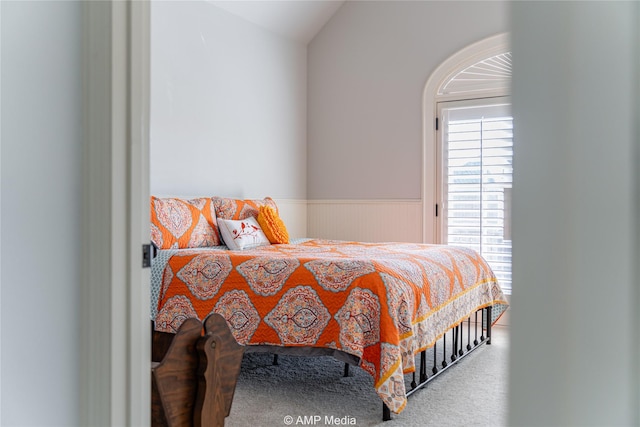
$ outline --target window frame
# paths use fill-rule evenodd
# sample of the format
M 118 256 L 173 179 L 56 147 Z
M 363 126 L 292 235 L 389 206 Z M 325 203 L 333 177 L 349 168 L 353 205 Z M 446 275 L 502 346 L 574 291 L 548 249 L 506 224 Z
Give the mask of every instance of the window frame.
M 453 94 L 443 94 L 442 90 L 449 81 L 462 71 L 474 64 L 500 54 L 510 52 L 509 33 L 500 33 L 472 44 L 459 51 L 443 62 L 431 75 L 427 81 L 423 93 L 423 166 L 422 187 L 423 219 L 423 243 L 439 243 L 438 225 L 436 219 L 436 211 L 438 202 L 436 189 L 438 180 L 437 160 L 436 108 L 438 102 L 471 99 L 479 97 L 485 97 L 506 96 L 510 95 L 510 90 L 504 88 L 475 91 L 471 94 L 462 92 Z

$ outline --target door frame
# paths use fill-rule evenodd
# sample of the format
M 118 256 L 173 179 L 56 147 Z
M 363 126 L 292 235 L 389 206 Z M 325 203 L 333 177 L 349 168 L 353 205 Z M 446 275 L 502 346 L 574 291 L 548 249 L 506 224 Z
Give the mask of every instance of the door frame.
M 149 81 L 150 2 L 133 0 L 115 1 L 84 2 L 82 15 L 83 37 L 83 100 L 84 106 L 83 209 L 82 288 L 80 298 L 80 356 L 79 415 L 80 425 L 150 426 L 150 332 L 149 301 L 150 272 L 142 268 L 142 244 L 149 242 Z
M 509 51 L 509 33 L 500 33 L 467 46 L 447 59 L 431 74 L 426 83 L 423 92 L 423 165 L 422 169 L 423 235 L 423 243 L 438 243 L 438 225 L 436 219 L 436 206 L 438 202 L 436 189 L 438 174 L 436 161 L 437 157 L 436 111 L 437 103 L 446 100 L 458 100 L 469 99 L 469 94 L 441 95 L 443 86 L 455 75 L 469 66 L 484 59 Z M 489 90 L 475 93 L 477 97 L 486 97 L 508 95 L 507 91 L 493 91 Z

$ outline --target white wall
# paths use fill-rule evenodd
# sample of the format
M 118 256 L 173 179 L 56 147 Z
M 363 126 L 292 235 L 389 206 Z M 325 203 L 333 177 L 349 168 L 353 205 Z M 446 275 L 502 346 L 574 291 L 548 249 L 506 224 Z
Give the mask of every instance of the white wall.
M 504 2 L 394 1 L 356 1 L 345 3 L 309 45 L 308 108 L 308 199 L 422 199 L 422 96 L 427 79 L 442 62 L 462 48 L 481 39 L 507 30 L 507 8 Z
M 153 2 L 152 12 L 151 194 L 191 196 L 215 194 L 237 197 L 262 197 L 266 195 L 301 206 L 301 200 L 315 199 L 331 205 L 331 201 L 396 199 L 401 204 L 392 209 L 403 209 L 405 204 L 422 199 L 422 92 L 428 76 L 446 58 L 472 42 L 506 30 L 506 7 L 502 2 L 365 2 L 347 2 L 310 43 L 308 64 L 306 47 L 265 30 L 205 2 Z M 422 240 L 422 223 L 414 223 L 388 238 L 415 241 Z M 304 230 L 303 210 L 298 209 L 288 222 L 302 224 L 297 235 L 310 231 L 319 237 L 329 236 L 329 229 Z M 310 204 L 309 217 L 325 216 Z M 377 236 L 364 236 L 362 240 L 377 240 Z M 452 30 L 453 21 L 460 23 Z
M 640 256 L 640 185 L 638 172 L 640 115 L 640 65 L 637 60 L 640 53 L 640 4 L 636 2 L 516 2 L 512 3 L 513 105 L 515 128 L 513 223 L 514 289 L 512 297 L 509 425 L 564 425 L 622 426 L 639 425 L 640 379 L 638 363 L 640 308 L 637 267 Z
M 1 313 L 2 362 L 1 371 L 2 405 L 0 423 L 4 426 L 71 426 L 78 424 L 78 376 L 79 324 L 78 299 L 80 287 L 80 251 L 82 140 L 81 77 L 81 4 L 77 2 L 1 2 L 1 93 L 2 113 L 1 204 L 2 288 Z
M 203 1 L 191 2 L 156 1 L 152 4 L 151 73 L 151 193 L 157 195 L 194 196 L 216 195 L 248 198 L 270 196 L 277 199 L 306 200 L 307 183 L 306 160 L 306 46 L 270 32 Z

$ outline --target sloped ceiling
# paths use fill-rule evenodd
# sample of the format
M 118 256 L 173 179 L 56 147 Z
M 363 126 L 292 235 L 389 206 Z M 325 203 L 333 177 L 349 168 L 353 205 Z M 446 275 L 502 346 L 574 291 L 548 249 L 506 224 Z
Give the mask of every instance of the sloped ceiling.
M 346 0 L 232 0 L 207 0 L 212 4 L 272 32 L 307 45 L 337 10 L 344 4 Z

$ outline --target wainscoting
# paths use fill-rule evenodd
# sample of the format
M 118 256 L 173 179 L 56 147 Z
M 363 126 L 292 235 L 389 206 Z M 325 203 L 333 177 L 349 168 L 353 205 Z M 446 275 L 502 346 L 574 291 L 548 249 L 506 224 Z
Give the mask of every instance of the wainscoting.
M 388 242 L 392 241 L 407 242 L 422 242 L 422 200 L 308 200 L 307 205 L 307 231 L 308 237 L 369 242 Z
M 286 226 L 289 234 L 291 238 L 298 238 L 309 237 L 307 224 L 308 210 L 308 204 L 307 200 L 297 199 L 274 199 L 278 207 L 279 214 Z

